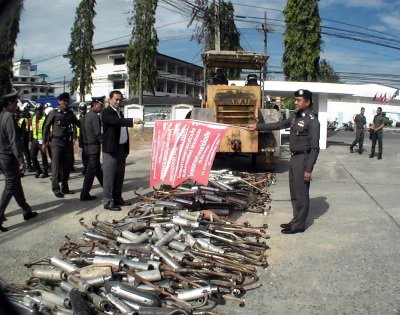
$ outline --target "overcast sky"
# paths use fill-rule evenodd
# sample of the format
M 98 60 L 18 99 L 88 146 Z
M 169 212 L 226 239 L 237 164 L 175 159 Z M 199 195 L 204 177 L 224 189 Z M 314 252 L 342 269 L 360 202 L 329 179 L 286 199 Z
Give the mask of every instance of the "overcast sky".
M 339 73 L 345 72 L 378 73 L 382 77 L 386 74 L 400 74 L 400 38 L 397 34 L 400 27 L 400 0 L 393 1 L 385 0 L 321 0 L 319 5 L 324 31 L 330 34 L 323 34 L 324 45 L 321 57 L 327 59 Z M 61 81 L 65 75 L 68 80 L 71 76 L 68 60 L 60 56 L 67 51 L 70 39 L 70 34 L 79 0 L 25 0 L 15 54 L 15 60 L 22 58 L 31 59 L 32 63 L 38 65 L 38 73 L 45 73 L 49 75 L 49 81 Z M 235 8 L 235 14 L 246 17 L 243 22 L 236 22 L 241 34 L 241 44 L 246 50 L 264 52 L 264 36 L 260 29 L 263 22 L 264 12 L 267 12 L 268 24 L 272 31 L 268 35 L 268 47 L 270 79 L 283 79 L 277 72 L 281 70 L 283 21 L 282 10 L 287 2 L 283 0 L 265 1 L 253 0 L 232 1 Z M 158 52 L 200 65 L 203 46 L 189 40 L 194 28 L 187 28 L 189 16 L 182 11 L 188 7 L 178 0 L 172 0 L 181 4 L 175 8 L 163 0 L 160 0 L 157 11 L 156 22 L 159 40 Z M 95 48 L 111 46 L 128 43 L 131 31 L 127 21 L 133 6 L 133 0 L 97 0 L 95 23 L 96 27 L 94 40 Z M 354 32 L 369 34 L 365 39 L 375 44 L 360 43 L 359 41 L 340 38 L 343 34 L 347 36 L 358 37 Z M 400 80 L 386 84 L 399 88 Z M 397 50 L 383 45 L 399 47 Z

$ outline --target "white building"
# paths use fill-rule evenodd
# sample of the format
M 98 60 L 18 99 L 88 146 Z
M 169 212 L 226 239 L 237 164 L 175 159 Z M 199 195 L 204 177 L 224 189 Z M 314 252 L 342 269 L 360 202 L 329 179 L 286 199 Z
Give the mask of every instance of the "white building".
M 158 54 L 156 62 L 156 66 L 158 71 L 158 84 L 155 92 L 155 96 L 163 96 L 186 97 L 199 98 L 202 92 L 202 67 L 177 59 L 162 54 Z M 125 98 L 133 98 L 135 95 L 129 90 L 129 86 L 127 72 L 126 56 L 128 45 L 115 46 L 97 49 L 94 50 L 93 55 L 96 65 L 96 69 L 92 75 L 93 82 L 91 95 L 86 95 L 84 99 L 88 100 L 92 96 L 109 95 L 110 91 L 117 89 L 123 93 Z M 153 94 L 147 91 L 144 91 L 144 96 Z
M 318 115 L 318 119 L 321 127 L 320 132 L 320 149 L 326 149 L 327 141 L 327 122 L 332 121 L 338 118 L 339 126 L 344 122 L 352 121 L 354 115 L 360 112 L 360 108 L 364 106 L 367 124 L 371 123 L 376 113 L 377 107 L 382 107 L 382 111 L 395 122 L 400 121 L 400 96 L 398 95 L 392 99 L 398 89 L 391 87 L 375 84 L 347 84 L 325 83 L 283 81 L 265 81 L 264 88 L 265 95 L 276 97 L 293 97 L 294 90 L 303 89 L 310 90 L 313 94 L 314 111 Z M 229 84 L 244 85 L 244 81 L 230 81 Z M 383 97 L 387 100 L 375 101 L 373 100 L 375 96 L 379 97 Z
M 54 86 L 46 81 L 47 75 L 44 74 L 34 75 L 31 74 L 31 61 L 28 59 L 20 59 L 13 64 L 13 87 L 18 91 L 20 99 L 27 100 L 36 100 L 43 97 L 54 97 Z

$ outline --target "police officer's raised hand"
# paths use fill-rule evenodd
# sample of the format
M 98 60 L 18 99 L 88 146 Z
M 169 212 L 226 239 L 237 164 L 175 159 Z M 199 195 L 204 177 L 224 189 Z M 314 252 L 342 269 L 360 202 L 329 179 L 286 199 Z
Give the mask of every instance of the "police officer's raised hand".
M 312 179 L 312 173 L 310 172 L 304 172 L 304 181 L 306 182 L 310 182 Z
M 257 124 L 253 124 L 246 126 L 246 128 L 248 131 L 252 131 L 256 130 L 256 128 Z

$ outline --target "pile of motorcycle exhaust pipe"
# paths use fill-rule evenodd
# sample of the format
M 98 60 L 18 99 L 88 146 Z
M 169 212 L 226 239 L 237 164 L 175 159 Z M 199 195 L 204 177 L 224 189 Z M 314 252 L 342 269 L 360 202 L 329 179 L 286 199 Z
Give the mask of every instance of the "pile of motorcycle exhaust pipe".
M 16 308 L 23 314 L 51 315 L 88 314 L 160 315 L 175 314 L 218 314 L 210 311 L 216 306 L 230 301 L 241 306 L 245 305 L 244 293 L 260 287 L 257 269 L 267 267 L 267 245 L 264 240 L 269 238 L 267 225 L 253 226 L 247 222 L 237 223 L 225 217 L 233 210 L 248 211 L 246 204 L 255 212 L 264 213 L 253 209 L 266 208 L 270 198 L 267 187 L 275 182 L 273 174 L 265 173 L 257 175 L 244 173 L 238 174 L 220 171 L 211 174 L 208 186 L 194 185 L 188 181 L 173 189 L 166 185 L 149 196 L 141 196 L 125 218 L 109 222 L 96 219 L 89 224 L 79 221 L 85 229 L 81 238 L 75 241 L 67 237 L 57 256 L 48 257 L 24 265 L 32 272 L 30 278 L 24 285 L 8 284 L 0 280 L 0 285 Z

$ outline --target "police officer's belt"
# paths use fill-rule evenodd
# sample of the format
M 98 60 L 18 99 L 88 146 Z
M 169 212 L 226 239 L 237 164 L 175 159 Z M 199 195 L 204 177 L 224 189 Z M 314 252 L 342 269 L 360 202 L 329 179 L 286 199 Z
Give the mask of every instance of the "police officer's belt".
M 292 156 L 297 155 L 306 154 L 310 153 L 310 148 L 309 150 L 301 151 L 291 151 L 291 154 Z
M 64 137 L 56 136 L 53 135 L 53 138 L 60 140 L 68 140 L 68 137 Z

